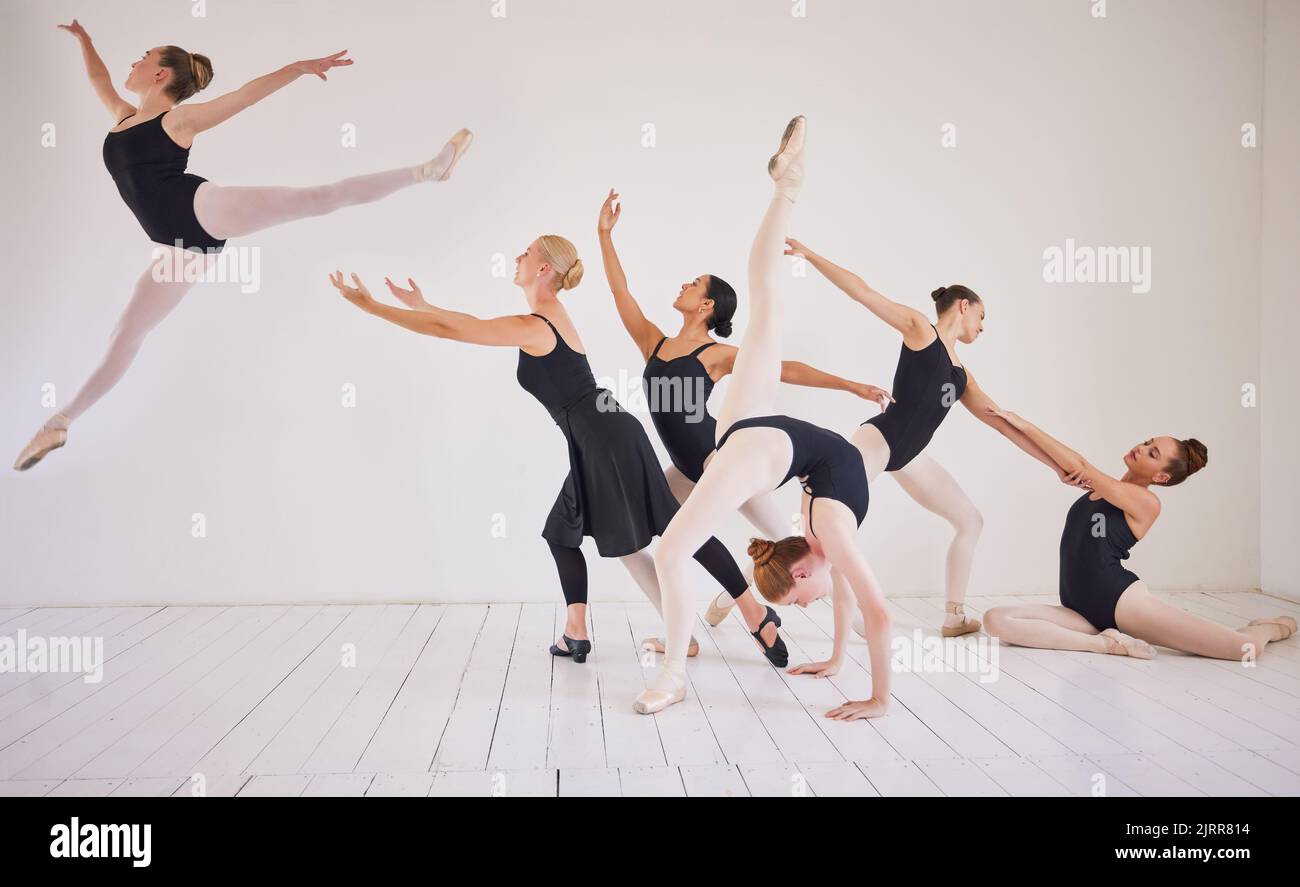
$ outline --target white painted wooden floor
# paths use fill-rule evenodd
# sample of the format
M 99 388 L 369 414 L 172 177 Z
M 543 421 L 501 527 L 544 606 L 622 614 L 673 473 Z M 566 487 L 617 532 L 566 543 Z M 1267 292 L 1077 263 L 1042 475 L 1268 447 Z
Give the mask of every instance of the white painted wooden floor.
M 632 713 L 631 702 L 656 664 L 642 661 L 636 641 L 658 631 L 650 605 L 594 604 L 594 655 L 584 667 L 546 655 L 563 619 L 560 605 L 450 605 L 82 608 L 0 610 L 0 637 L 26 629 L 29 636 L 103 635 L 106 674 L 99 685 L 70 674 L 0 674 L 0 795 L 190 795 L 199 773 L 207 795 L 735 795 L 1090 795 L 1103 773 L 1106 795 L 1300 795 L 1300 644 L 1294 639 L 1270 647 L 1254 669 L 1162 651 L 1152 663 L 1090 654 L 1000 648 L 1000 679 L 982 684 L 974 673 L 895 674 L 894 703 L 886 719 L 841 724 L 820 716 L 830 706 L 868 692 L 866 646 L 854 637 L 849 664 L 832 680 L 789 676 L 766 665 L 735 615 L 716 630 L 698 623 L 702 654 L 691 662 L 688 700 L 652 718 Z M 1169 594 L 1182 607 L 1230 625 L 1285 612 L 1300 616 L 1300 605 L 1252 593 Z M 782 612 L 793 663 L 824 658 L 830 650 L 831 609 L 821 605 Z M 943 617 L 939 599 L 893 599 L 896 634 L 935 628 Z M 1041 598 L 972 598 L 972 610 L 1017 601 Z M 356 645 L 355 667 L 341 664 L 346 644 Z

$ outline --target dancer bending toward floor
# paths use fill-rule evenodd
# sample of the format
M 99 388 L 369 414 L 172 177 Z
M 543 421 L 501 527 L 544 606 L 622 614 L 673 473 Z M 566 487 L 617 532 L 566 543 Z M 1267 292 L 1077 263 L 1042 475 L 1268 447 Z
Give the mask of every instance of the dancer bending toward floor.
M 586 626 L 588 590 L 586 562 L 580 547 L 584 536 L 594 537 L 600 556 L 619 558 L 650 601 L 662 612 L 654 561 L 646 550 L 653 536 L 662 535 L 678 508 L 643 425 L 623 409 L 607 390 L 599 389 L 573 322 L 558 298 L 558 291 L 574 288 L 582 278 L 583 266 L 572 243 L 562 237 L 547 235 L 532 242 L 516 261 L 515 282 L 523 291 L 532 313 L 484 319 L 429 304 L 412 280 L 408 290 L 385 279 L 390 290 L 409 310 L 378 303 L 353 273 L 354 287 L 347 286 L 339 272 L 330 281 L 350 301 L 367 312 L 418 333 L 474 344 L 518 347 L 517 382 L 546 408 L 568 441 L 569 471 L 541 532 L 555 560 L 566 605 L 566 625 L 561 640 L 549 652 L 584 662 L 592 648 Z M 694 558 L 730 593 L 741 594 L 747 582 L 725 547 L 716 538 L 704 538 L 694 551 Z
M 643 383 L 651 418 L 673 464 L 664 471 L 675 496 L 684 503 L 716 448 L 716 422 L 706 406 L 715 383 L 732 372 L 739 349 L 716 341 L 711 334 L 730 337 L 738 297 L 732 287 L 718 275 L 706 274 L 682 284 L 672 306 L 681 314 L 681 328 L 672 339 L 646 317 L 630 291 L 611 234 L 622 213 L 619 196 L 612 188 L 600 211 L 598 226 L 605 274 L 623 324 L 646 360 Z M 710 624 L 719 625 L 733 605 L 738 605 L 747 627 L 771 663 L 784 668 L 789 656 L 776 631 L 781 621 L 772 608 L 762 606 L 747 592 L 735 597 L 724 592 L 711 602 L 705 617 Z M 875 386 L 850 381 L 795 361 L 781 361 L 781 381 L 790 384 L 847 391 L 884 405 L 889 395 Z M 778 539 L 789 531 L 789 520 L 770 489 L 754 496 L 738 509 L 759 532 Z M 660 653 L 665 649 L 657 638 L 653 648 Z M 752 581 L 752 566 L 745 571 Z
M 886 298 L 855 275 L 788 237 L 786 254 L 801 256 L 829 280 L 903 336 L 891 394 L 895 402 L 860 426 L 851 439 L 863 452 L 869 479 L 874 482 L 882 471 L 890 473 L 915 502 L 949 522 L 955 532 L 946 557 L 945 578 L 946 615 L 941 634 L 951 638 L 980 630 L 980 621 L 964 613 L 964 603 L 975 550 L 982 527 L 982 515 L 955 480 L 937 461 L 923 451 L 958 399 L 973 415 L 993 427 L 1030 455 L 1050 465 L 1050 459 L 1028 437 L 995 417 L 989 410 L 996 406 L 957 357 L 957 342 L 972 344 L 982 332 L 986 308 L 978 295 L 963 285 L 941 287 L 932 293 L 938 320 L 933 325 L 921 312 Z
M 156 275 L 157 269 L 199 262 L 206 267 L 229 238 L 251 234 L 285 222 L 327 214 L 342 207 L 377 201 L 399 190 L 425 181 L 445 181 L 473 138 L 468 130 L 460 129 L 433 159 L 420 165 L 360 176 L 315 187 L 222 187 L 185 171 L 194 139 L 306 74 L 325 80 L 329 69 L 353 64 L 344 51 L 319 59 L 294 62 L 209 102 L 180 105 L 211 82 L 213 71 L 208 57 L 170 45 L 154 47 L 133 63 L 123 86 L 138 97 L 134 106 L 119 95 L 87 32 L 75 21 L 60 27 L 78 38 L 92 87 L 116 123 L 104 139 L 103 160 L 121 196 L 151 240 L 163 246 L 135 284 L 133 294 L 115 328 L 101 362 L 67 406 L 51 417 L 18 456 L 14 468 L 24 471 L 67 442 L 68 426 L 123 378 L 148 334 L 180 303 L 199 275 Z
M 1150 486 L 1175 486 L 1207 464 L 1207 449 L 1199 440 L 1159 436 L 1143 442 L 1124 455 L 1125 472 L 1119 479 L 1106 474 L 1078 454 L 1015 413 L 997 410 L 993 414 L 1028 436 L 1046 452 L 1067 479 L 1091 487 L 1068 510 L 1060 545 L 1059 605 L 999 606 L 984 612 L 987 632 L 1010 644 L 1040 648 L 1103 653 L 1149 659 L 1155 655 L 1154 644 L 1216 659 L 1251 660 L 1269 643 L 1289 638 L 1297 629 L 1294 618 L 1257 619 L 1236 631 L 1190 613 L 1152 595 L 1143 581 L 1121 564 L 1133 546 L 1149 532 L 1161 511 L 1161 503 Z
M 655 559 L 663 595 L 667 648 L 662 668 L 633 704 L 638 713 L 654 713 L 684 698 L 686 649 L 693 609 L 685 561 L 716 524 L 758 494 L 778 487 L 796 475 L 804 480 L 802 504 L 806 534 L 776 541 L 752 540 L 750 547 L 758 589 L 771 603 L 806 605 L 832 591 L 835 596 L 834 661 L 841 657 L 855 598 L 863 615 L 870 652 L 873 697 L 865 701 L 848 702 L 827 714 L 849 720 L 885 714 L 890 680 L 889 619 L 883 594 L 856 542 L 856 532 L 868 509 L 868 485 L 861 454 L 850 442 L 830 431 L 787 416 L 770 415 L 781 379 L 782 310 L 779 265 L 789 214 L 802 180 L 805 121 L 801 116 L 792 120 L 767 168 L 777 187 L 753 242 L 748 270 L 752 304 L 751 319 L 734 364 L 733 376 L 717 419 L 717 449 L 692 492 L 662 538 Z M 794 670 L 832 674 L 826 662 Z

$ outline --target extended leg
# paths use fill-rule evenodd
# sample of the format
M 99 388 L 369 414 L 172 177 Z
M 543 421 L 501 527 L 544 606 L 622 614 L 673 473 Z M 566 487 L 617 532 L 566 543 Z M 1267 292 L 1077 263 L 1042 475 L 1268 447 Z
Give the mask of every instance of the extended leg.
M 713 459 L 693 492 L 664 533 L 655 556 L 656 569 L 663 596 L 663 612 L 666 628 L 666 651 L 662 669 L 637 700 L 636 709 L 643 713 L 651 713 L 683 698 L 686 683 L 685 668 L 693 611 L 687 560 L 710 538 L 710 530 L 766 485 L 770 486 L 789 463 L 791 447 L 788 436 L 777 429 L 755 428 L 742 430 Z
M 982 515 L 952 476 L 928 455 L 922 454 L 893 474 L 900 485 L 918 504 L 948 521 L 956 531 L 947 553 L 945 581 L 947 615 L 942 629 L 945 636 L 958 636 L 977 631 L 981 626 L 979 620 L 965 615 L 963 607 L 976 546 L 983 526 Z
M 375 202 L 401 189 L 424 181 L 444 179 L 468 144 L 468 133 L 462 131 L 448 143 L 434 159 L 424 164 L 349 178 L 326 185 L 306 187 L 263 187 L 221 186 L 208 182 L 201 185 L 194 196 L 194 211 L 199 224 L 213 237 L 223 239 L 246 235 L 297 219 L 325 215 L 343 207 Z
M 726 395 L 718 414 L 717 433 L 721 437 L 737 420 L 771 413 L 780 383 L 782 334 L 781 264 L 790 214 L 797 185 L 792 187 L 790 180 L 802 174 L 802 155 L 803 133 L 801 124 L 788 146 L 793 153 L 785 168 L 786 179 L 777 181 L 776 188 L 753 241 L 748 264 L 750 291 L 750 318 L 736 358 Z
M 1116 622 L 1122 631 L 1151 643 L 1206 657 L 1229 660 L 1245 661 L 1254 659 L 1269 643 L 1289 637 L 1294 630 L 1294 620 L 1288 626 L 1272 622 L 1250 625 L 1234 630 L 1186 611 L 1152 595 L 1142 581 L 1130 586 L 1121 597 L 1116 609 Z
M 64 409 L 51 418 L 19 457 L 15 467 L 25 469 L 36 463 L 49 449 L 39 452 L 43 447 L 53 443 L 60 446 L 70 424 L 112 389 L 128 370 L 149 333 L 169 315 L 193 286 L 195 281 L 154 281 L 154 269 L 163 263 L 155 262 L 138 278 L 130 300 L 110 336 L 107 350 L 96 368 Z M 201 258 L 191 261 L 205 261 Z

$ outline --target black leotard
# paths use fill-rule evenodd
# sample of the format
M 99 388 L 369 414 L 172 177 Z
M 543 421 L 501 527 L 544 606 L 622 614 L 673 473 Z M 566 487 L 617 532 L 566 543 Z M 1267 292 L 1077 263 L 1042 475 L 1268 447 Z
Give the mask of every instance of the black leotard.
M 1137 540 L 1122 509 L 1103 499 L 1093 500 L 1090 492 L 1085 492 L 1068 511 L 1060 546 L 1059 596 L 1062 605 L 1079 613 L 1099 630 L 1116 628 L 1115 610 L 1121 594 L 1140 578 L 1120 564 Z
M 891 394 L 896 399 L 882 413 L 861 424 L 874 424 L 881 432 L 889 446 L 889 459 L 885 471 L 895 471 L 905 466 L 924 449 L 952 406 L 964 393 L 967 383 L 966 369 L 953 364 L 936 328 L 936 339 L 922 349 L 914 350 L 902 345 Z
M 688 354 L 667 361 L 659 356 L 659 350 L 668 338 L 664 337 L 656 346 L 643 371 L 643 386 L 653 423 L 674 465 L 690 480 L 697 483 L 703 472 L 705 459 L 715 450 L 716 421 L 707 411 L 707 401 L 715 385 L 698 356 L 715 342 L 704 344 Z
M 587 356 L 572 350 L 552 323 L 541 315 L 532 315 L 543 319 L 555 334 L 556 346 L 544 356 L 534 356 L 520 350 L 516 376 L 521 386 L 544 405 L 563 432 L 568 442 L 570 469 L 545 524 L 542 536 L 555 546 L 578 548 L 584 536 L 594 536 L 601 557 L 618 557 L 644 549 L 655 535 L 661 535 L 679 506 L 668 485 L 643 425 L 616 402 L 610 393 L 597 387 Z
M 108 133 L 103 146 L 104 162 L 122 197 L 152 241 L 172 247 L 179 240 L 184 249 L 198 251 L 220 251 L 226 242 L 212 237 L 198 222 L 193 206 L 195 190 L 206 179 L 186 172 L 189 149 L 180 146 L 163 130 L 162 119 L 168 111 L 154 118 L 123 130 Z
M 718 443 L 719 451 L 737 429 L 752 427 L 768 427 L 781 429 L 790 437 L 793 451 L 791 465 L 786 475 L 776 486 L 780 487 L 792 477 L 798 476 L 804 480 L 804 490 L 813 498 L 822 497 L 837 500 L 851 509 L 860 527 L 867 513 L 869 501 L 868 482 L 860 450 L 839 434 L 807 422 L 783 415 L 746 418 L 733 423 Z M 812 532 L 810 507 L 810 532 Z

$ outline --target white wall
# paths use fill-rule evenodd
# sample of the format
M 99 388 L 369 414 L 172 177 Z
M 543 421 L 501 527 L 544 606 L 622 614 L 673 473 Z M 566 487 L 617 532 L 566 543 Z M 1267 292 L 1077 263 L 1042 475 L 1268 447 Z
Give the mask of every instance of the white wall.
M 928 310 L 933 287 L 960 280 L 987 298 L 986 335 L 962 355 L 986 390 L 1116 472 L 1125 449 L 1153 434 L 1199 435 L 1210 446 L 1211 468 L 1165 496 L 1165 515 L 1130 563 L 1155 587 L 1254 587 L 1260 585 L 1260 411 L 1240 407 L 1241 385 L 1260 376 L 1260 153 L 1240 146 L 1240 127 L 1261 113 L 1261 2 L 1112 2 L 1099 20 L 1086 0 L 980 3 L 811 0 L 804 19 L 784 0 L 637 2 L 510 0 L 502 20 L 488 3 L 220 2 L 194 20 L 186 3 L 5 2 L 0 74 L 20 87 L 7 93 L 8 148 L 0 176 L 10 207 L 0 226 L 9 256 L 0 339 L 0 449 L 15 454 L 42 419 L 41 386 L 52 381 L 64 403 L 94 364 L 150 249 L 99 161 L 108 120 L 86 86 L 75 42 L 53 26 L 80 14 L 116 78 L 145 47 L 172 41 L 214 59 L 213 95 L 290 61 L 348 47 L 357 64 L 324 82 L 301 80 L 198 141 L 191 169 L 220 183 L 304 185 L 425 160 L 458 125 L 472 126 L 478 139 L 452 182 L 242 240 L 262 250 L 262 292 L 241 295 L 232 285 L 202 287 L 155 333 L 128 378 L 75 427 L 68 447 L 28 474 L 0 477 L 0 603 L 558 599 L 558 586 L 539 529 L 566 469 L 564 442 L 544 411 L 514 384 L 514 353 L 424 339 L 358 313 L 326 284 L 328 270 L 357 270 L 371 285 L 412 275 L 438 303 L 488 316 L 526 310 L 517 289 L 491 274 L 493 254 L 512 257 L 539 232 L 572 237 L 587 261 L 589 279 L 567 298 L 599 376 L 636 380 L 642 367 L 602 285 L 594 224 L 605 189 L 618 185 L 627 203 L 617 234 L 633 287 L 652 317 L 667 326 L 679 282 L 717 272 L 744 290 L 744 257 L 769 190 L 762 167 L 786 119 L 800 111 L 811 119 L 807 184 L 793 233 L 896 298 Z M 931 447 L 987 517 L 971 593 L 1043 592 L 1055 589 L 1059 528 L 1074 493 L 960 410 Z M 898 351 L 898 337 L 820 279 L 791 280 L 787 356 L 888 386 Z M 877 483 L 862 540 L 890 594 L 940 592 L 946 529 L 886 479 Z M 1070 238 L 1087 245 L 1151 247 L 1154 285 L 1144 296 L 1123 284 L 1045 284 L 1042 251 Z M 781 409 L 848 433 L 871 411 L 842 394 L 787 389 Z M 593 597 L 636 599 L 635 586 L 591 550 Z M 718 531 L 738 555 L 748 529 L 738 519 Z M 342 384 L 358 386 L 358 407 L 339 406 Z M 207 515 L 207 538 L 191 538 L 193 513 Z M 357 125 L 358 147 L 340 147 L 343 124 Z M 40 146 L 42 124 L 57 126 L 57 148 Z M 956 124 L 957 147 L 940 146 L 943 124 Z M 641 147 L 643 124 L 657 127 L 657 148 Z
M 1300 600 L 1300 481 L 1295 472 L 1296 441 L 1300 438 L 1300 400 L 1295 389 L 1300 375 L 1291 349 L 1293 332 L 1300 328 L 1296 259 L 1300 236 L 1300 172 L 1297 168 L 1300 144 L 1300 3 L 1272 0 L 1266 4 L 1265 70 L 1263 109 L 1263 205 L 1261 337 L 1260 343 L 1261 515 L 1261 584 L 1263 591 Z

